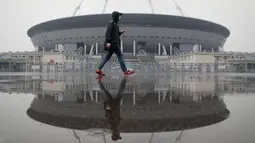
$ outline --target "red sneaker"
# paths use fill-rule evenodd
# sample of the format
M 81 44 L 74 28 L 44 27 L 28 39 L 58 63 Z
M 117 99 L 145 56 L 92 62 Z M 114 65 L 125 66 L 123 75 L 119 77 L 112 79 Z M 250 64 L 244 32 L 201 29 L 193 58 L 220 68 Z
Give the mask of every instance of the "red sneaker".
M 134 71 L 126 70 L 128 71 L 124 72 L 124 75 L 130 75 L 136 72 Z
M 105 75 L 101 70 L 97 69 L 96 72 L 99 76 L 105 76 Z
M 99 82 L 100 81 L 102 80 L 104 76 L 100 76 L 100 75 L 96 78 Z

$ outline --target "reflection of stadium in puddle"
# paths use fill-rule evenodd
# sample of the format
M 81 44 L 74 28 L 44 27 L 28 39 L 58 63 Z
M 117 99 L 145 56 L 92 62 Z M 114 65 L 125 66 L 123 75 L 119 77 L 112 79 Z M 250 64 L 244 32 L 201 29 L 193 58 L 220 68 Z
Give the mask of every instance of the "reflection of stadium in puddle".
M 252 122 L 255 116 L 251 113 L 254 105 L 253 102 L 254 96 L 246 93 L 255 93 L 254 78 L 245 76 L 240 77 L 219 75 L 194 75 L 187 73 L 180 75 L 176 75 L 172 73 L 168 75 L 154 75 L 146 74 L 142 76 L 135 75 L 131 77 L 127 83 L 124 94 L 120 114 L 124 121 L 119 125 L 121 139 L 124 139 L 119 142 L 175 142 L 176 139 L 182 142 L 202 142 L 234 142 L 242 137 L 242 143 L 253 139 L 254 128 Z M 18 135 L 31 141 L 44 140 L 58 142 L 72 141 L 77 142 L 111 142 L 112 129 L 109 126 L 109 122 L 105 119 L 104 100 L 104 95 L 101 91 L 95 78 L 92 74 L 87 76 L 73 75 L 47 75 L 34 78 L 32 76 L 17 78 L 13 78 L 8 82 L 4 82 L 0 83 L 1 101 L 1 107 L 5 110 L 1 119 L 1 128 L 8 132 L 3 132 L 2 137 L 7 139 L 8 137 L 22 140 Z M 102 81 L 107 89 L 114 95 L 118 89 L 118 84 L 124 76 L 115 75 L 115 77 L 108 75 Z M 234 136 L 230 138 L 225 136 L 234 135 L 238 132 L 238 136 Z M 237 131 L 242 129 L 242 133 Z M 231 112 L 231 118 L 228 117 Z M 16 121 L 18 116 L 19 122 Z M 34 133 L 33 137 L 30 133 Z M 10 79 L 9 77 L 3 79 Z M 227 107 L 223 104 L 226 103 Z
M 120 111 L 120 115 L 123 120 L 119 127 L 119 131 L 128 133 L 133 132 L 161 132 L 183 130 L 207 126 L 220 122 L 226 119 L 230 114 L 223 101 L 222 97 L 211 91 L 207 92 L 201 90 L 199 93 L 181 89 L 176 86 L 166 90 L 156 91 L 155 88 L 151 91 L 141 90 L 137 90 L 141 88 L 136 85 L 127 85 L 123 97 L 120 101 L 121 106 Z M 41 93 L 34 99 L 30 107 L 27 111 L 27 115 L 33 119 L 50 125 L 72 129 L 83 130 L 95 129 L 95 133 L 99 129 L 104 129 L 108 127 L 105 117 L 104 102 L 104 94 L 98 90 L 96 91 L 80 91 L 68 96 L 63 95 L 61 96 L 53 96 L 45 94 L 42 97 Z M 154 83 L 152 81 L 148 81 L 147 86 Z M 110 86 L 109 83 L 104 86 Z M 133 90 L 136 94 L 132 93 Z
M 141 105 L 139 106 L 133 106 L 130 104 L 131 108 L 121 107 L 121 115 L 124 120 L 120 127 L 120 132 L 152 132 L 169 131 L 189 129 L 194 128 L 201 127 L 216 123 L 222 121 L 228 117 L 229 113 L 224 104 L 216 98 L 214 98 L 200 104 L 186 101 L 186 103 L 182 103 L 182 99 L 180 104 L 165 103 L 155 104 L 147 104 L 146 102 L 147 107 Z M 45 99 L 35 99 L 32 103 L 30 108 L 27 111 L 28 116 L 40 122 L 56 126 L 80 130 L 94 128 L 106 128 L 107 126 L 104 117 L 103 104 L 95 104 L 91 102 L 85 103 L 78 105 L 74 103 L 59 103 Z M 153 105 L 152 107 L 149 105 Z

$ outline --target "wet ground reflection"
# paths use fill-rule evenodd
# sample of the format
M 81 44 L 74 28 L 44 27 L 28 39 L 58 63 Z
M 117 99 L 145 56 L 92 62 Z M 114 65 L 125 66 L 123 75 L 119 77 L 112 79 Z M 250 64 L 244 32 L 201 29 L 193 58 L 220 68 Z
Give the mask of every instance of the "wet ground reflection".
M 247 114 L 240 116 L 240 114 L 246 111 L 252 111 L 253 104 L 248 104 L 254 98 L 251 94 L 255 91 L 253 87 L 255 82 L 255 78 L 248 76 L 204 75 L 136 75 L 128 78 L 120 77 L 106 76 L 103 80 L 99 81 L 92 75 L 77 76 L 73 75 L 39 75 L 35 76 L 2 76 L 0 79 L 0 89 L 2 92 L 0 95 L 0 113 L 1 117 L 0 122 L 1 127 L 0 132 L 0 142 L 43 142 L 109 142 L 113 141 L 130 142 L 207 142 L 253 142 L 253 136 L 248 134 L 255 131 L 254 125 L 252 121 L 255 117 Z M 250 121 L 240 124 L 241 119 Z M 244 123 L 245 130 L 239 126 Z M 245 102 L 237 102 L 239 101 L 245 100 Z M 180 139 L 185 135 L 184 139 Z M 248 133 L 245 132 L 246 128 Z

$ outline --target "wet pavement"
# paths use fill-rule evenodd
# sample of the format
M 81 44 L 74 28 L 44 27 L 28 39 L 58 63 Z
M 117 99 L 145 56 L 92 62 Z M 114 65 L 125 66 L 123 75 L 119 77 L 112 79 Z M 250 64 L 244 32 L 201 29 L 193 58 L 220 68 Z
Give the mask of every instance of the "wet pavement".
M 52 75 L 36 75 L 30 74 L 25 76 L 21 74 L 19 75 L 0 75 L 0 143 L 107 143 L 113 142 L 134 143 L 226 143 L 255 143 L 255 117 L 254 113 L 255 107 L 255 77 L 251 75 L 239 74 L 200 75 L 184 74 L 134 75 L 127 78 L 120 76 L 106 76 L 101 81 L 97 80 L 95 75 L 60 74 Z

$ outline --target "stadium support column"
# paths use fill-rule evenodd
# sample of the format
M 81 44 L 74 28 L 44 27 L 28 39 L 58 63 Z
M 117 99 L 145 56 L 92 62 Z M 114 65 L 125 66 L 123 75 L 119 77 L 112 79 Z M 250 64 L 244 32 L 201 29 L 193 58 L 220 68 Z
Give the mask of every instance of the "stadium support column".
M 162 55 L 160 54 L 161 52 L 161 45 L 162 44 L 158 43 L 158 55 Z
M 89 55 L 92 55 L 93 53 L 94 45 L 91 45 L 91 47 Z
M 84 55 L 88 54 L 87 53 L 87 45 L 84 45 Z
M 167 55 L 167 51 L 166 50 L 165 45 L 162 45 L 163 49 L 163 55 Z
M 161 94 L 160 93 L 162 92 L 158 91 L 158 105 L 161 101 Z
M 35 65 L 36 61 L 35 54 L 34 52 L 33 59 L 33 72 L 35 72 Z
M 87 97 L 87 91 L 84 91 L 83 93 L 84 97 L 84 101 L 86 101 Z
M 135 88 L 133 88 L 133 106 L 137 105 L 136 104 L 136 95 Z
M 123 41 L 121 41 L 121 51 L 123 54 Z
M 172 54 L 172 45 L 170 45 L 170 57 Z
M 96 104 L 98 101 L 98 91 L 96 91 L 96 95 L 95 100 Z
M 45 49 L 43 45 L 43 54 L 45 51 Z
M 133 41 L 133 54 L 135 57 L 136 53 L 136 41 Z
M 202 45 L 199 45 L 199 52 L 202 52 Z
M 96 43 L 96 55 L 98 55 L 98 43 Z

